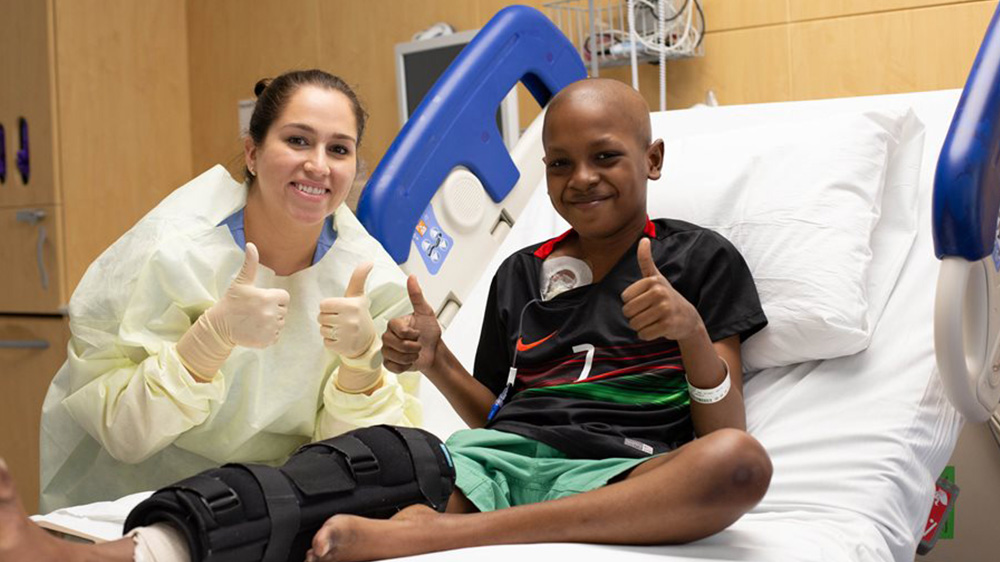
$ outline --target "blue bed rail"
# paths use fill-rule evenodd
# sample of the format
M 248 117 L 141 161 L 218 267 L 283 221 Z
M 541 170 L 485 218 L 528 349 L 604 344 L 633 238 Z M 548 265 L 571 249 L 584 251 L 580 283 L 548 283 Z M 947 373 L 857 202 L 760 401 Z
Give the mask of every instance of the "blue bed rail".
M 553 95 L 567 85 L 587 76 L 584 65 L 572 44 L 540 11 L 524 6 L 512 6 L 499 11 L 463 50 L 432 88 L 392 144 L 367 184 L 359 202 L 357 215 L 370 234 L 377 238 L 397 263 L 406 261 L 414 229 L 438 188 L 452 169 L 463 165 L 476 175 L 494 202 L 502 201 L 518 181 L 519 173 L 504 145 L 494 117 L 498 107 L 511 88 L 520 80 L 543 108 Z
M 967 81 L 941 152 L 936 169 L 933 208 L 933 229 L 936 255 L 939 259 L 949 256 L 961 257 L 970 261 L 980 260 L 993 253 L 997 238 L 998 216 L 1000 207 L 1000 98 L 1000 6 L 994 14 Z

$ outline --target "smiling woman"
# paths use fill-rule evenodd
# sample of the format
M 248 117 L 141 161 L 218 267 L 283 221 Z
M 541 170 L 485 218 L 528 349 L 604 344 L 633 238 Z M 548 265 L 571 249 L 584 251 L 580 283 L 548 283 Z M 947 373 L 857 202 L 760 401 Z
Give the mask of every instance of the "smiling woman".
M 248 197 L 245 221 L 248 233 L 254 239 L 284 242 L 283 247 L 259 247 L 262 258 L 281 274 L 290 274 L 311 263 L 312 254 L 307 241 L 316 240 L 327 217 L 344 201 L 357 171 L 356 134 L 356 121 L 350 109 L 351 101 L 340 92 L 314 86 L 303 86 L 288 101 L 286 108 L 270 128 L 262 142 L 257 142 L 251 137 L 246 138 L 246 157 L 248 169 L 255 171 Z
M 410 310 L 401 272 L 343 204 L 355 176 L 366 115 L 354 92 L 341 79 L 320 70 L 294 71 L 257 85 L 258 100 L 245 143 L 246 179 L 240 184 L 219 167 L 211 169 L 170 195 L 91 265 L 70 302 L 71 341 L 68 360 L 56 376 L 44 404 L 42 428 L 42 511 L 151 490 L 226 462 L 280 463 L 302 444 L 375 423 L 414 425 L 421 419 L 414 373 L 394 374 L 381 369 L 381 334 L 388 319 Z

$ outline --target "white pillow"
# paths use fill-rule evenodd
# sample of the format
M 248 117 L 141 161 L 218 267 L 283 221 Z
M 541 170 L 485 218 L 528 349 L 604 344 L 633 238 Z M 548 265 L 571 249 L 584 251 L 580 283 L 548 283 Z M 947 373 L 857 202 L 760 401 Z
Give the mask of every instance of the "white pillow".
M 853 354 L 866 348 L 916 233 L 917 186 L 924 128 L 911 110 L 891 109 L 838 115 L 789 124 L 748 128 L 667 140 L 663 178 L 649 184 L 649 216 L 682 219 L 720 232 L 741 251 L 754 277 L 769 325 L 741 347 L 746 371 Z M 669 127 L 653 127 L 669 135 Z

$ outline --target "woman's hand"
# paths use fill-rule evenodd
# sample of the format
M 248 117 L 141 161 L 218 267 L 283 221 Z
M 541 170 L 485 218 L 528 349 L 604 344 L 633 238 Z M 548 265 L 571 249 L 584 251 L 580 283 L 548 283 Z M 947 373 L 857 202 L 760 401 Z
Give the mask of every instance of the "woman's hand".
M 194 377 L 201 380 L 211 380 L 235 346 L 262 348 L 276 343 L 284 324 L 290 297 L 287 291 L 280 289 L 264 289 L 254 286 L 259 260 L 259 254 L 254 244 L 247 242 L 245 261 L 239 273 L 220 300 L 201 315 L 177 343 L 176 349 L 181 361 Z
M 340 355 L 341 365 L 337 373 L 335 384 L 340 390 L 352 394 L 370 393 L 380 387 L 383 382 L 380 349 L 369 307 L 369 301 L 365 294 L 365 283 L 374 263 L 367 262 L 358 266 L 353 273 L 343 296 L 321 300 L 318 319 L 325 346 Z
M 325 346 L 346 358 L 355 358 L 367 353 L 376 337 L 374 322 L 369 311 L 369 302 L 365 293 L 365 282 L 374 265 L 373 262 L 366 262 L 358 266 L 353 272 L 343 297 L 328 298 L 321 301 L 318 319 Z
M 285 318 L 290 297 L 288 292 L 282 289 L 265 289 L 254 286 L 259 260 L 259 254 L 254 244 L 247 243 L 245 261 L 239 273 L 219 302 L 212 306 L 204 315 L 221 338 L 232 346 L 260 348 L 268 347 L 277 341 L 284 326 Z

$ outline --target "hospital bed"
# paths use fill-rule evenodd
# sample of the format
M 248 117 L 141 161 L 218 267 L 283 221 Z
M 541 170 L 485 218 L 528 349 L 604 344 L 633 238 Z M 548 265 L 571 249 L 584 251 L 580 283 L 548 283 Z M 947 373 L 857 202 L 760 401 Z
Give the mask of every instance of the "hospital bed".
M 990 376 L 996 330 L 996 307 L 987 288 L 996 284 L 993 257 L 998 197 L 965 185 L 972 202 L 934 188 L 935 173 L 947 180 L 949 167 L 938 170 L 942 146 L 950 157 L 965 150 L 984 163 L 981 173 L 959 164 L 958 178 L 996 179 L 997 128 L 976 129 L 988 146 L 946 140 L 959 102 L 969 110 L 997 103 L 997 81 L 990 80 L 979 93 L 951 91 L 670 111 L 652 114 L 654 135 L 666 139 L 665 177 L 649 186 L 650 214 L 690 220 L 719 230 L 745 253 L 772 325 L 745 344 L 748 430 L 767 448 L 775 467 L 771 487 L 760 504 L 724 532 L 689 545 L 654 547 L 552 544 L 487 547 L 412 557 L 416 560 L 509 560 L 816 561 L 910 561 L 924 532 L 937 478 L 952 452 L 964 419 L 982 420 L 997 402 Z M 385 157 L 359 206 L 359 216 L 405 268 L 417 273 L 432 298 L 449 325 L 443 338 L 471 371 L 489 280 L 503 258 L 517 249 L 558 234 L 567 228 L 548 203 L 542 171 L 539 122 L 529 128 L 506 166 L 507 151 L 482 150 L 489 162 L 479 162 L 474 150 L 449 152 L 448 135 L 489 146 L 491 130 L 474 128 L 493 114 L 467 105 L 476 95 L 496 103 L 515 81 L 530 72 L 532 94 L 542 103 L 576 76 L 578 61 L 544 42 L 545 26 L 522 7 L 500 13 L 529 47 L 517 47 L 495 20 L 483 30 L 493 40 L 474 41 L 444 76 Z M 119 519 L 139 497 L 71 509 L 50 517 L 52 523 L 114 537 Z M 427 428 L 443 438 L 463 425 L 433 386 L 422 387 Z M 419 252 L 433 225 L 453 256 L 432 274 Z M 948 255 L 961 257 L 951 292 L 935 305 L 935 282 Z M 514 51 L 517 67 L 495 84 L 484 78 L 482 63 Z M 940 343 L 957 334 L 966 337 L 949 343 L 958 354 L 943 360 L 935 355 L 935 314 L 948 329 L 937 336 Z M 446 223 L 459 209 L 480 222 L 453 228 Z M 478 250 L 477 259 L 457 259 L 466 243 Z M 953 382 L 942 383 L 939 362 Z M 440 199 L 448 192 L 461 194 L 451 202 Z M 982 53 L 976 65 L 984 67 L 990 58 Z M 438 217 L 428 225 L 428 208 Z M 950 224 L 935 227 L 932 217 Z

